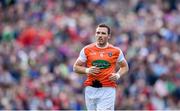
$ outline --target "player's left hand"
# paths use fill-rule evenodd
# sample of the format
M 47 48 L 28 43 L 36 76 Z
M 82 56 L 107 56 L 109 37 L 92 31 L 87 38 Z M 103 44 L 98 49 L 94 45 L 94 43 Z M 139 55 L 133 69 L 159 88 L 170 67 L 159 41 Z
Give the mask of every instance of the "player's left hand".
M 108 78 L 112 81 L 116 81 L 120 78 L 120 74 L 116 73 L 112 73 L 112 75 Z

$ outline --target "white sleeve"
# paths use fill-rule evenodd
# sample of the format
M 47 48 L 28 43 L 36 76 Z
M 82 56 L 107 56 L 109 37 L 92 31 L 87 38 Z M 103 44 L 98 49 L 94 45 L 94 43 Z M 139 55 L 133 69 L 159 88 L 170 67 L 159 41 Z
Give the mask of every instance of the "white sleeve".
M 81 62 L 86 62 L 87 58 L 84 52 L 84 47 L 80 52 L 78 59 L 79 60 L 83 61 Z
M 117 62 L 120 62 L 124 60 L 125 59 L 124 56 L 123 52 L 119 49 L 120 51 L 119 56 L 117 60 Z

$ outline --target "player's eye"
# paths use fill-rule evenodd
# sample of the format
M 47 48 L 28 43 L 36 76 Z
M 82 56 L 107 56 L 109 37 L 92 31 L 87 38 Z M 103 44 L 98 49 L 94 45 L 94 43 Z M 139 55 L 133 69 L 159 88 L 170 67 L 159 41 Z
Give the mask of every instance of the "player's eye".
M 101 33 L 104 35 L 107 33 L 103 32 Z
M 100 34 L 100 32 L 95 32 L 98 34 Z
M 107 33 L 103 32 L 96 32 L 97 34 L 101 34 L 105 35 Z

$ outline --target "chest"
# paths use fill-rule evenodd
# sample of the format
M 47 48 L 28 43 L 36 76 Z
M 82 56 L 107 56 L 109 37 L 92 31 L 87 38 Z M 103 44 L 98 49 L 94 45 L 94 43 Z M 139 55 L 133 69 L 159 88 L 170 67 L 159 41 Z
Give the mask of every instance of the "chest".
M 93 61 L 100 60 L 108 61 L 109 63 L 113 63 L 117 61 L 118 55 L 115 51 L 109 50 L 91 50 L 93 51 L 89 51 L 89 53 L 87 55 L 87 60 L 91 62 Z

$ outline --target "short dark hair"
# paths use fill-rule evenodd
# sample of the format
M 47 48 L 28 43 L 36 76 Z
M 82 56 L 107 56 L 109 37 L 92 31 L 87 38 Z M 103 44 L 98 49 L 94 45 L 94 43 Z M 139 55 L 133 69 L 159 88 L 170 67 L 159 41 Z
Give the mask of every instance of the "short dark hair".
M 101 23 L 103 24 L 99 24 L 98 27 L 104 27 L 108 29 L 108 34 L 110 35 L 111 34 L 111 30 L 109 26 L 105 24 Z

